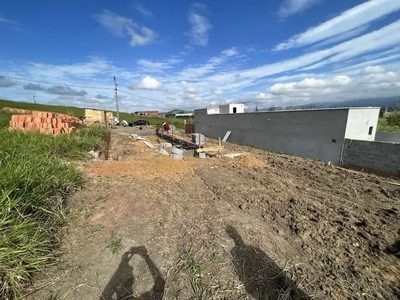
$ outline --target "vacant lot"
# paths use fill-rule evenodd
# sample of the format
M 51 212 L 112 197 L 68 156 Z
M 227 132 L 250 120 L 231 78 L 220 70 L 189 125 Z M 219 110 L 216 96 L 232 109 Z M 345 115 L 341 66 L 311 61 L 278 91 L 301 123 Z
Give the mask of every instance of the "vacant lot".
M 225 157 L 204 159 L 188 158 L 178 161 L 149 152 L 126 156 L 120 161 L 93 161 L 80 165 L 87 178 L 87 188 L 77 193 L 69 202 L 71 221 L 65 230 L 65 236 L 56 266 L 36 278 L 36 285 L 26 292 L 28 299 L 113 299 L 342 299 L 398 299 L 400 295 L 400 259 L 385 252 L 386 248 L 395 242 L 400 218 L 400 188 L 394 180 L 342 169 L 319 162 L 227 144 L 225 153 L 244 152 L 248 154 L 234 159 Z M 132 143 L 126 136 L 126 144 Z

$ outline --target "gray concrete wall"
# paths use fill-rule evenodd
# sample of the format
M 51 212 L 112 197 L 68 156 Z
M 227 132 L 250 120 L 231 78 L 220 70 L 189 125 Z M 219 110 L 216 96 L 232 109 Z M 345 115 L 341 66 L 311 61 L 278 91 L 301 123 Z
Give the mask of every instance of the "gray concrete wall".
M 349 111 L 346 129 L 345 138 L 348 139 L 354 139 L 361 140 L 374 141 L 379 117 L 380 107 L 376 108 L 350 108 Z M 369 130 L 372 126 L 372 130 L 371 135 Z
M 348 109 L 329 109 L 323 110 L 281 111 L 273 112 L 213 115 L 207 115 L 205 110 L 195 110 L 195 124 L 196 132 L 201 133 L 211 138 L 222 139 L 227 131 L 232 132 L 228 140 L 230 142 L 262 147 L 268 149 L 278 152 L 288 153 L 304 157 L 320 159 L 334 163 L 339 163 L 345 134 L 348 115 Z
M 375 141 L 386 142 L 391 142 L 400 143 L 400 132 L 390 132 L 378 131 L 375 136 Z
M 400 144 L 396 143 L 379 142 L 354 140 L 346 139 L 344 144 L 342 161 L 342 165 L 347 166 L 360 167 L 368 169 L 375 170 L 396 175 L 400 175 Z

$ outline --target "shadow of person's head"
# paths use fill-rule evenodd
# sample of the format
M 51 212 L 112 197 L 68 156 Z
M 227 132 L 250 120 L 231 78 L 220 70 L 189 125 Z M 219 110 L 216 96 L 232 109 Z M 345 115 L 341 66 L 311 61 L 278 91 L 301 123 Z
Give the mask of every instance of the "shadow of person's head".
M 244 244 L 243 240 L 239 233 L 238 232 L 233 226 L 229 225 L 226 228 L 226 232 L 230 238 L 234 241 L 236 246 L 243 246 Z

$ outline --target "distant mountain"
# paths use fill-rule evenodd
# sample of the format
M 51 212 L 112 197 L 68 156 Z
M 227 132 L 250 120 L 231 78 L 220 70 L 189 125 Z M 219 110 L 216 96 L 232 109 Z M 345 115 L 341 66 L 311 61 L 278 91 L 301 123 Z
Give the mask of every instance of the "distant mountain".
M 330 102 L 312 103 L 296 106 L 291 107 L 291 109 L 300 109 L 321 108 L 344 107 L 363 107 L 367 106 L 384 107 L 395 107 L 400 105 L 400 96 L 396 96 L 394 97 L 376 98 L 351 100 L 340 102 Z M 267 108 L 259 109 L 259 111 L 268 111 L 272 108 L 270 107 Z M 275 107 L 276 110 L 285 109 L 288 107 Z

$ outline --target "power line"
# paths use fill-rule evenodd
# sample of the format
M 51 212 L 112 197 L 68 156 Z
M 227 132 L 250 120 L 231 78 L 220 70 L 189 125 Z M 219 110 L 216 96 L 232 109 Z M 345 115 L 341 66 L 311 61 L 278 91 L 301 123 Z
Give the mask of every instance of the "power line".
M 109 90 L 113 88 L 111 87 L 100 87 L 88 86 L 71 84 L 59 83 L 50 82 L 44 81 L 27 79 L 18 77 L 9 76 L 0 74 L 0 77 L 2 77 L 15 80 L 30 82 L 46 84 L 57 85 L 62 85 L 72 87 L 87 88 L 94 89 Z
M 145 99 L 156 102 L 163 104 L 165 103 L 159 100 L 154 99 L 147 97 L 139 95 L 129 92 L 119 89 L 119 91 L 124 93 L 127 94 L 140 98 Z

